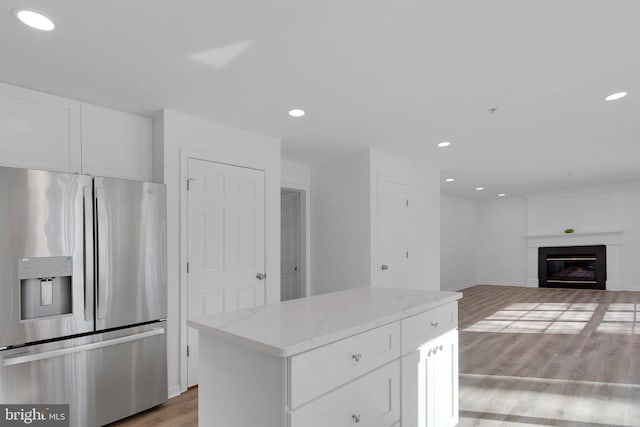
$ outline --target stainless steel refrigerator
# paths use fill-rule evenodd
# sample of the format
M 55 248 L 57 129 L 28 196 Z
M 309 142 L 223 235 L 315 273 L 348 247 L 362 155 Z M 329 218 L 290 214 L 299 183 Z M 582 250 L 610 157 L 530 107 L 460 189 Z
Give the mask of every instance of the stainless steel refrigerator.
M 164 185 L 92 176 L 0 167 L 0 404 L 69 404 L 70 425 L 79 427 L 103 425 L 167 401 L 166 319 L 167 301 L 166 257 L 166 194 Z

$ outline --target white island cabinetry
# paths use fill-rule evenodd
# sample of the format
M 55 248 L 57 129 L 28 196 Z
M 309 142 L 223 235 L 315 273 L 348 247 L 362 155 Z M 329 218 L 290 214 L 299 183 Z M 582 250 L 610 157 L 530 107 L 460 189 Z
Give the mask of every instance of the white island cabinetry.
M 457 303 L 461 293 L 375 288 L 360 288 L 206 317 L 197 321 L 189 321 L 190 326 L 198 329 L 200 337 L 199 425 L 241 427 L 252 425 L 271 427 L 370 426 L 381 427 L 455 425 L 458 420 Z

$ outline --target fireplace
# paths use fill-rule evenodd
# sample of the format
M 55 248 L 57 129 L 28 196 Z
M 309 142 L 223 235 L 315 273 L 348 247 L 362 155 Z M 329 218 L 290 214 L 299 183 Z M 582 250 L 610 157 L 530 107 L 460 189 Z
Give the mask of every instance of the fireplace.
M 601 245 L 587 246 L 540 247 L 538 251 L 538 278 L 540 287 L 559 288 L 598 289 L 605 290 L 606 286 L 606 245 Z

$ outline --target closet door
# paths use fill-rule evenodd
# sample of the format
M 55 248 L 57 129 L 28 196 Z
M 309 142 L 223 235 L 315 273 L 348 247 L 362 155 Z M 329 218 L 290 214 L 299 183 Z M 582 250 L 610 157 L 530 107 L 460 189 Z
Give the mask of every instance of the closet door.
M 383 176 L 378 176 L 376 197 L 377 201 L 377 262 L 373 263 L 377 270 L 376 285 L 382 287 L 393 287 L 400 288 L 405 287 L 408 269 L 408 259 L 409 255 L 408 248 L 408 187 L 406 183 L 394 178 Z

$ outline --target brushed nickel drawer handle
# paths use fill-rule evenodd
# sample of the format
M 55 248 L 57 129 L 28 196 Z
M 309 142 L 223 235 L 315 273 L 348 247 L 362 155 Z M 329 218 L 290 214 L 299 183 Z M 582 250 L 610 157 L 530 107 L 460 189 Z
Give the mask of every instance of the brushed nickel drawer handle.
M 355 423 L 360 423 L 361 417 L 361 415 L 359 414 L 354 414 L 353 413 L 352 418 Z
M 356 362 L 359 362 L 361 360 L 362 356 L 359 352 L 358 354 L 356 354 L 352 355 L 352 359 Z

